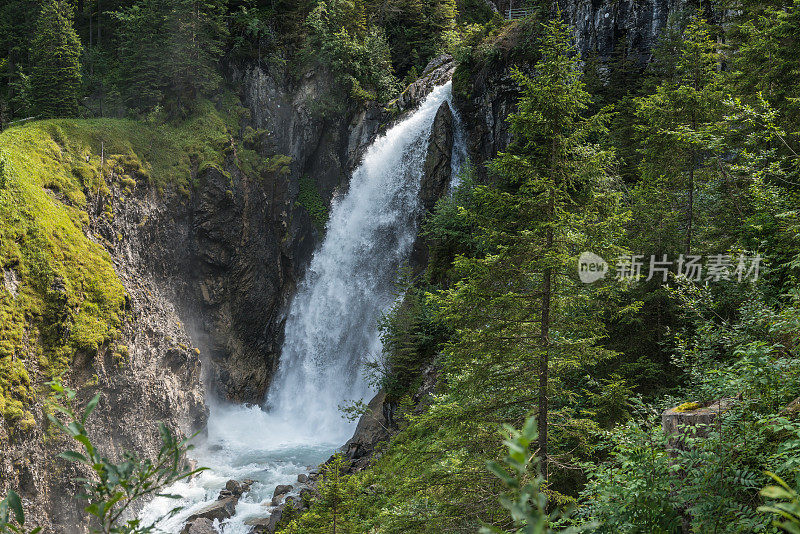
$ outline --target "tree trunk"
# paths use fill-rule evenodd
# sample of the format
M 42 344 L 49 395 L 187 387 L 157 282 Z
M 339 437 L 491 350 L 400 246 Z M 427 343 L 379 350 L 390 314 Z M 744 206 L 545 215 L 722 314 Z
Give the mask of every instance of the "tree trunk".
M 688 256 L 691 252 L 691 248 L 693 236 L 693 213 L 694 171 L 695 157 L 693 153 L 692 156 L 691 167 L 689 172 L 687 218 L 687 232 L 685 250 L 685 254 Z
M 549 372 L 549 339 L 550 315 L 552 292 L 552 283 L 553 269 L 549 264 L 544 268 L 543 279 L 540 333 L 540 342 L 543 350 L 540 363 L 539 378 L 539 403 L 537 420 L 539 433 L 538 438 L 539 454 L 543 477 L 546 481 L 548 477 L 548 421 L 549 403 L 548 394 Z M 551 189 L 548 204 L 548 226 L 546 232 L 545 255 L 552 252 L 554 239 L 552 226 L 554 217 L 555 191 Z

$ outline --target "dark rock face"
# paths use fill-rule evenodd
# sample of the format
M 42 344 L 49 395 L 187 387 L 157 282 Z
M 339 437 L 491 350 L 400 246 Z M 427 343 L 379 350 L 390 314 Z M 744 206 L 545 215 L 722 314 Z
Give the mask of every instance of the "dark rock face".
M 448 102 L 443 102 L 439 108 L 435 117 L 432 129 L 421 182 L 420 195 L 420 200 L 425 211 L 428 212 L 432 210 L 437 200 L 444 194 L 451 179 L 451 166 L 453 143 L 453 116 Z
M 387 440 L 390 436 L 390 423 L 387 419 L 384 407 L 386 396 L 385 391 L 380 391 L 368 404 L 367 412 L 361 417 L 353 436 L 341 449 L 349 460 L 357 460 L 367 457 L 372 454 L 376 445 L 381 441 Z
M 563 13 L 574 33 L 577 48 L 583 54 L 596 50 L 601 59 L 609 58 L 623 38 L 627 43 L 628 49 L 642 66 L 650 60 L 652 50 L 671 13 L 678 13 L 687 9 L 696 9 L 696 4 L 691 4 L 685 0 L 632 0 L 612 1 L 581 0 L 568 2 L 561 7 Z
M 694 8 L 685 0 L 579 0 L 552 4 L 553 13 L 558 7 L 573 33 L 576 46 L 583 56 L 590 52 L 596 52 L 601 62 L 609 59 L 616 49 L 624 42 L 630 58 L 635 58 L 643 68 L 651 58 L 653 47 L 666 26 L 670 15 L 681 13 Z M 511 137 L 507 122 L 508 116 L 516 110 L 517 88 L 510 75 L 510 65 L 499 60 L 479 72 L 471 73 L 461 92 L 455 94 L 455 104 L 462 117 L 468 133 L 468 150 L 470 158 L 480 176 L 485 174 L 483 163 L 494 157 L 509 145 Z M 506 12 L 510 3 L 520 8 L 518 0 L 493 0 L 502 14 Z
M 493 66 L 488 72 L 472 74 L 469 81 L 469 94 L 454 93 L 454 102 L 463 120 L 464 126 L 467 131 L 467 151 L 479 175 L 485 173 L 485 167 L 481 164 L 491 159 L 508 146 L 511 140 L 511 135 L 506 119 L 516 108 L 516 101 L 518 97 L 518 89 L 506 66 Z
M 284 241 L 285 234 L 274 210 L 283 208 L 282 200 L 289 193 L 279 176 L 262 181 L 246 176 L 232 165 L 229 172 L 210 167 L 198 176 L 197 185 L 190 207 L 191 255 L 195 258 L 193 270 L 188 273 L 194 282 L 185 287 L 184 302 L 202 312 L 196 316 L 186 315 L 194 338 L 207 356 L 209 381 L 223 397 L 238 401 L 258 401 L 262 399 L 277 361 L 279 342 L 280 311 L 287 297 L 286 284 L 288 278 L 283 259 L 293 257 L 292 240 Z

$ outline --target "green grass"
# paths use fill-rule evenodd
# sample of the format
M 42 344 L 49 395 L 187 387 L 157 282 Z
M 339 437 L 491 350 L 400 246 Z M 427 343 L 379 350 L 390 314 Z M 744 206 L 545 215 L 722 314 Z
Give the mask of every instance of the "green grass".
M 126 293 L 115 272 L 111 256 L 99 243 L 103 238 L 88 239 L 87 197 L 109 195 L 112 181 L 127 195 L 138 187 L 175 188 L 188 193 L 194 173 L 205 165 L 221 165 L 231 149 L 231 128 L 237 128 L 241 106 L 220 112 L 206 102 L 195 116 L 181 124 L 156 125 L 130 120 L 107 119 L 39 121 L 8 129 L 0 135 L 0 268 L 15 271 L 20 282 L 16 297 L 0 283 L 0 412 L 9 430 L 24 429 L 35 424 L 30 410 L 38 395 L 45 393 L 42 383 L 69 370 L 77 354 L 89 355 L 88 361 L 102 349 L 108 347 L 117 336 L 125 317 Z M 101 216 L 114 218 L 109 207 Z

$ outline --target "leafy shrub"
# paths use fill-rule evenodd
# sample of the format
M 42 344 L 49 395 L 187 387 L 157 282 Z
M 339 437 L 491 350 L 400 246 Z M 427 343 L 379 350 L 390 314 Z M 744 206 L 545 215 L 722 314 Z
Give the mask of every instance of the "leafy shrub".
M 303 207 L 308 213 L 317 229 L 321 232 L 324 232 L 326 223 L 328 218 L 328 209 L 326 204 L 320 194 L 314 179 L 307 176 L 302 176 L 299 182 L 299 191 L 297 199 L 297 204 Z

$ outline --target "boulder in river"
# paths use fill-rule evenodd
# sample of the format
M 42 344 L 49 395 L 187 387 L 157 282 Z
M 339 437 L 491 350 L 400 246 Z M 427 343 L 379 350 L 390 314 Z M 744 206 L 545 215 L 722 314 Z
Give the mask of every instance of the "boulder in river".
M 244 493 L 248 491 L 254 482 L 253 480 L 248 479 L 241 481 L 231 479 L 226 483 L 225 490 L 234 496 L 239 497 Z
M 262 518 L 254 518 L 246 520 L 244 523 L 247 526 L 252 527 L 252 533 L 257 534 L 263 534 L 267 533 L 274 532 L 269 530 L 271 519 L 270 517 L 266 517 Z
M 189 521 L 181 532 L 181 534 L 217 534 L 217 530 L 213 527 L 213 521 L 207 518 L 198 518 Z
M 236 506 L 238 502 L 238 498 L 233 496 L 224 497 L 208 505 L 189 517 L 189 522 L 201 518 L 206 518 L 213 521 L 215 519 L 221 521 L 234 515 Z
M 291 485 L 278 485 L 275 489 L 273 496 L 274 497 L 286 494 L 293 490 L 293 486 Z

